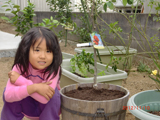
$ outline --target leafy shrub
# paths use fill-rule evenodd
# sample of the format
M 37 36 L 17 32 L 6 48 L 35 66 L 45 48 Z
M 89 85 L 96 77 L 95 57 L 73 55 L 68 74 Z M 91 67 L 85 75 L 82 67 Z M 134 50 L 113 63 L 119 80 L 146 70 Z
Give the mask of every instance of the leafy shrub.
M 72 57 L 70 61 L 72 70 L 71 72 L 75 73 L 76 69 L 78 69 L 82 76 L 87 77 L 87 73 L 89 72 L 93 74 L 94 72 L 94 70 L 89 68 L 91 67 L 89 65 L 95 66 L 94 65 L 94 54 L 92 53 L 86 53 L 84 48 L 80 54 L 78 54 L 74 55 L 73 59 Z
M 1 7 L 5 7 L 9 8 L 5 10 L 7 11 L 11 11 L 12 14 L 14 14 L 14 17 L 11 18 L 11 20 L 7 17 L 2 17 L 2 19 L 6 20 L 11 23 L 16 27 L 16 30 L 14 31 L 19 32 L 15 35 L 18 36 L 20 34 L 24 35 L 29 29 L 33 27 L 33 17 L 35 16 L 34 11 L 35 5 L 29 2 L 28 1 L 28 6 L 26 7 L 22 10 L 20 10 L 20 6 L 18 5 L 13 4 L 11 1 L 12 0 L 9 0 L 9 1 L 5 3 L 8 4 Z
M 140 63 L 137 69 L 137 71 L 142 72 L 146 72 L 151 73 L 151 69 L 145 64 L 144 64 L 141 60 Z

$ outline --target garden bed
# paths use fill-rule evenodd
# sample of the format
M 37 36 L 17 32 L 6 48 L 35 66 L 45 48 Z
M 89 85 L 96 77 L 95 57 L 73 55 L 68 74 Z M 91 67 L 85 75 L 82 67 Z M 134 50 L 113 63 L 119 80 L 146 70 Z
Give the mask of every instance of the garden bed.
M 130 93 L 130 97 L 131 96 L 141 91 L 149 90 L 153 89 L 157 89 L 155 88 L 155 84 L 147 75 L 149 74 L 145 73 L 141 73 L 136 71 L 137 66 L 137 61 L 140 61 L 136 59 L 136 65 L 134 61 L 133 60 L 133 65 L 132 69 L 136 70 L 134 71 L 136 72 L 131 72 L 127 78 L 126 82 L 127 83 L 123 82 L 123 87 L 128 89 Z M 6 58 L 1 58 L 0 61 L 0 67 L 1 65 L 0 74 L 0 86 L 1 84 L 0 91 L 0 96 L 2 97 L 2 95 L 3 91 L 8 79 L 8 73 L 11 69 L 11 67 L 13 63 L 14 58 L 8 57 Z M 74 50 L 76 46 L 76 45 L 70 42 L 67 45 L 67 47 L 64 47 L 65 43 L 62 41 L 60 44 L 62 52 L 70 53 L 71 54 L 75 54 Z M 15 34 L 14 27 L 13 28 L 10 24 L 2 23 L 0 20 L 0 30 L 6 32 L 8 31 L 6 30 L 10 30 L 7 32 Z M 134 120 L 134 116 L 128 111 L 127 110 L 126 119 L 127 120 Z M 3 101 L 1 97 L 0 102 L 0 111 L 1 111 L 3 103 Z M 3 25 L 4 27 L 1 26 Z

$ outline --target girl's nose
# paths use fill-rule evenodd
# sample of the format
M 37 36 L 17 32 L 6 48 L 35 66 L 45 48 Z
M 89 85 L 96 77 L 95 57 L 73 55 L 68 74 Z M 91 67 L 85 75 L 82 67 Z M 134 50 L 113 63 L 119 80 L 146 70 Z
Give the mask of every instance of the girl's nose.
M 41 58 L 45 58 L 45 52 L 41 52 L 40 57 Z

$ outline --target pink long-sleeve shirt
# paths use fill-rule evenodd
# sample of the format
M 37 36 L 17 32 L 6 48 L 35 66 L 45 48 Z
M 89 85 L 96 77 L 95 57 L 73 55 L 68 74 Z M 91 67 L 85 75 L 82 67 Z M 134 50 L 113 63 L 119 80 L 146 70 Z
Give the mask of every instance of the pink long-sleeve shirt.
M 15 65 L 12 70 L 13 71 L 15 71 L 19 73 L 20 75 L 19 77 L 14 84 L 11 83 L 9 78 L 6 86 L 5 94 L 4 92 L 5 100 L 8 102 L 12 102 L 19 101 L 29 96 L 30 96 L 36 100 L 41 103 L 46 104 L 48 101 L 45 97 L 40 95 L 41 94 L 35 93 L 34 93 L 30 95 L 28 94 L 27 87 L 29 85 L 31 85 L 35 83 L 40 83 L 48 81 L 52 81 L 52 83 L 48 86 L 50 86 L 55 90 L 56 86 L 60 91 L 59 78 L 59 70 L 56 76 L 52 79 L 52 77 L 53 73 L 48 79 L 46 79 L 48 75 L 47 73 L 43 78 L 43 73 L 42 73 L 38 70 L 33 69 L 33 68 L 30 63 L 29 66 L 29 70 L 28 68 L 29 74 L 25 79 L 25 77 L 21 75 L 20 69 Z

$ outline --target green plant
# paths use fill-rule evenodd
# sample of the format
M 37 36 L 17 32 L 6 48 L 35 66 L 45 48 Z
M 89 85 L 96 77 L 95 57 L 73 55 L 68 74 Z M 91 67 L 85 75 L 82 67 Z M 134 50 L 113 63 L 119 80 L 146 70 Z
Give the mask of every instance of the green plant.
M 98 0 L 90 0 L 92 1 L 81 0 L 82 8 L 85 15 L 84 16 L 87 24 L 86 27 L 88 29 L 89 33 L 91 33 L 96 30 L 97 27 L 101 36 L 102 36 L 105 29 L 103 30 L 104 29 L 99 29 L 99 25 L 100 26 L 103 28 L 105 28 L 99 24 L 97 21 L 97 17 L 100 18 L 99 15 L 99 13 L 102 11 L 98 11 L 99 4 L 100 5 L 104 4 L 103 3 L 102 1 L 98 2 Z M 125 45 L 124 38 L 123 40 L 122 36 L 118 33 L 124 31 L 118 26 L 118 22 L 114 22 L 116 23 L 107 24 L 109 28 L 109 32 L 110 34 L 113 33 L 113 35 L 116 34 L 115 37 L 116 39 L 118 36 L 121 41 L 121 43 Z M 128 36 L 129 41 L 127 45 L 127 47 L 125 47 L 126 52 L 126 56 L 124 62 L 124 69 L 126 70 L 131 68 L 131 64 L 129 64 L 129 49 L 132 42 L 132 32 L 134 27 L 132 25 L 131 32 L 129 34 L 129 38 Z M 103 6 L 105 12 L 106 10 L 107 12 L 107 8 L 114 9 L 114 5 L 113 3 L 117 1 L 115 0 L 106 0 L 106 1 Z M 118 59 L 110 52 L 111 56 L 112 56 L 111 59 L 112 64 L 112 68 L 116 71 L 117 67 L 117 64 L 119 64 L 119 60 L 122 58 Z M 122 0 L 123 4 L 126 5 L 127 3 L 130 4 L 132 3 L 133 5 L 133 0 Z M 135 13 L 133 17 L 132 24 L 136 23 L 135 22 L 136 15 Z M 105 43 L 103 39 L 105 37 L 102 37 L 103 42 Z M 104 19 L 103 21 L 105 22 Z
M 71 71 L 71 72 L 75 73 L 77 69 L 78 69 L 78 70 L 81 74 L 82 76 L 87 77 L 87 73 L 89 72 L 93 74 L 94 72 L 94 70 L 92 69 L 90 69 L 90 65 L 94 66 L 94 60 L 93 53 L 86 53 L 84 48 L 80 54 L 78 54 L 74 55 L 73 59 L 72 57 L 70 61 L 72 70 Z
M 103 0 L 97 0 L 93 2 L 93 0 L 89 1 L 85 0 L 83 0 L 80 5 L 76 5 L 76 6 L 80 11 L 80 12 L 85 14 L 85 15 L 80 17 L 78 16 L 81 21 L 81 22 L 80 26 L 76 26 L 74 31 L 70 33 L 75 34 L 79 37 L 80 37 L 79 43 L 80 42 L 90 42 L 90 35 L 89 35 L 93 27 L 91 26 L 93 26 L 92 23 L 93 17 L 94 19 L 94 20 L 96 27 L 100 28 L 99 27 L 99 25 L 95 23 L 97 23 L 97 18 L 96 14 L 92 14 L 94 13 L 92 12 L 96 10 L 98 13 L 98 14 L 102 13 L 102 10 L 99 8 L 102 6 L 103 2 Z M 101 36 L 102 37 L 103 37 L 102 34 L 100 33 L 103 33 L 101 32 L 106 30 L 102 29 L 98 29 L 98 33 L 101 34 Z M 90 19 L 91 21 L 86 20 L 86 19 Z M 94 5 L 94 9 L 93 7 Z
M 131 8 L 134 8 L 133 3 L 136 1 L 137 3 L 136 7 L 135 8 L 135 12 L 133 16 L 132 14 L 132 20 L 130 21 L 131 25 L 132 23 L 131 28 L 128 34 L 125 35 L 128 35 L 128 43 L 129 44 L 125 45 L 124 38 L 122 38 L 122 36 L 117 32 L 122 32 L 122 29 L 118 26 L 118 22 L 116 22 L 113 24 L 108 25 L 110 29 L 110 33 L 111 32 L 116 35 L 113 37 L 116 38 L 120 39 L 120 42 L 126 46 L 126 56 L 125 58 L 123 67 L 125 67 L 122 69 L 127 70 L 127 66 L 129 70 L 131 68 L 131 64 L 127 64 L 129 63 L 129 57 L 127 57 L 129 54 L 129 49 L 131 45 L 133 39 L 132 38 L 133 34 L 134 26 L 136 19 L 138 5 L 140 2 L 139 0 L 122 0 L 123 5 L 126 6 L 127 4 L 127 3 L 133 7 Z M 124 15 L 126 18 L 126 15 L 125 14 L 121 14 Z M 129 72 L 128 73 L 129 75 Z
M 52 15 L 50 18 L 51 19 L 46 18 L 42 19 L 42 22 L 37 24 L 36 26 L 41 26 L 46 27 L 51 30 L 60 38 L 62 37 L 61 31 L 58 33 L 53 29 L 56 28 L 60 25 L 64 27 L 67 26 L 65 24 L 61 23 L 57 20 L 53 19 Z
M 138 68 L 137 66 L 137 71 L 142 72 L 146 72 L 151 73 L 151 69 L 144 63 L 141 61 L 140 62 Z
M 102 2 L 98 2 L 101 0 L 93 0 L 89 1 L 85 0 L 81 0 L 81 3 L 84 14 L 84 16 L 86 20 L 87 24 L 86 28 L 88 29 L 89 33 L 91 33 L 95 31 L 96 31 L 96 26 L 99 30 L 99 26 L 97 25 L 99 25 L 97 21 L 97 19 L 99 12 L 97 8 L 100 7 L 98 6 L 103 4 L 100 4 L 104 2 L 100 1 Z M 94 83 L 93 87 L 96 88 L 97 84 L 96 85 L 97 81 L 97 66 L 96 53 L 97 51 L 100 61 L 101 61 L 98 50 L 93 47 L 94 53 L 94 67 L 95 65 L 94 70 Z M 115 0 L 109 1 L 111 0 L 105 0 L 108 1 L 104 4 L 104 8 L 105 12 L 107 8 L 108 5 L 108 7 L 113 9 L 114 7 L 113 8 L 113 3 L 111 2 L 116 2 Z M 115 70 L 116 70 L 116 66 L 111 67 Z M 101 34 L 103 30 L 103 28 L 101 32 L 100 30 L 100 34 L 103 35 Z M 103 36 L 102 39 L 103 41 Z M 89 2 L 89 6 L 88 4 Z
M 72 57 L 70 61 L 71 65 L 71 71 L 72 73 L 76 73 L 78 69 L 79 72 L 77 73 L 79 74 L 80 71 L 80 75 L 84 77 L 87 77 L 88 72 L 92 74 L 94 73 L 94 70 L 89 67 L 94 66 L 94 54 L 92 53 L 86 53 L 84 48 L 80 54 L 76 54 Z M 106 74 L 105 71 L 102 71 L 98 73 L 98 75 L 102 76 Z
M 156 22 L 160 21 L 159 13 L 158 13 L 160 10 L 160 5 L 158 0 L 157 1 L 153 0 L 150 0 L 149 4 L 147 5 L 150 6 L 151 9 L 154 9 L 156 10 L 156 16 L 153 17 L 153 21 L 158 21 Z M 153 7 L 154 7 L 155 8 L 153 8 Z
M 118 65 L 120 60 L 121 62 L 122 58 L 123 57 L 116 58 L 118 57 L 114 56 L 114 51 L 112 51 L 114 50 L 110 51 L 111 58 L 109 63 L 113 64 L 110 66 L 112 66 L 112 70 L 113 68 L 116 73 L 117 71 L 117 63 Z M 108 68 L 109 64 L 107 64 L 106 69 Z
M 70 6 L 72 3 L 70 0 L 46 0 L 46 1 L 50 7 L 50 10 L 54 12 L 57 12 L 57 16 L 56 14 L 55 19 L 58 19 L 60 23 L 65 24 L 65 34 L 66 32 L 65 37 L 66 37 L 65 40 L 65 48 L 67 45 L 67 37 L 68 29 L 70 29 L 74 27 L 75 26 L 76 26 L 74 22 L 72 21 L 71 16 L 72 15 L 71 12 L 72 10 Z
M 37 26 L 41 26 L 46 27 L 51 30 L 54 31 L 53 27 L 54 28 L 55 28 L 60 24 L 58 20 L 54 20 L 52 16 L 51 15 L 50 19 L 46 18 L 42 19 L 43 22 L 37 24 Z
M 156 65 L 158 70 L 153 70 L 151 75 L 149 77 L 153 80 L 154 80 L 157 85 L 157 88 L 160 92 L 160 64 L 158 63 L 154 60 L 155 65 Z
M 77 5 L 76 6 L 80 11 L 80 12 L 85 14 L 85 16 L 81 16 L 81 17 L 78 16 L 81 21 L 81 25 L 79 26 L 80 27 L 76 26 L 74 31 L 70 33 L 76 34 L 79 38 L 80 37 L 79 43 L 80 42 L 90 42 L 90 35 L 89 35 L 91 31 L 89 31 L 93 28 L 92 26 L 92 22 L 93 18 L 97 28 L 98 28 L 98 32 L 101 36 L 101 37 L 105 37 L 104 36 L 102 33 L 106 30 L 102 28 L 100 30 L 99 27 L 100 28 L 99 24 L 96 24 L 97 22 L 97 16 L 94 14 L 93 13 L 93 9 L 97 11 L 99 15 L 101 12 L 102 14 L 102 10 L 99 8 L 102 6 L 103 2 L 103 0 L 97 0 L 93 2 L 92 0 L 90 1 L 85 0 L 81 1 L 81 3 L 83 2 L 85 4 Z M 87 22 L 89 21 L 86 20 L 87 19 L 86 16 L 87 14 L 87 16 L 91 21 Z M 94 9 L 93 7 L 94 5 Z M 93 17 L 91 16 L 95 16 Z M 90 22 L 90 26 L 89 23 Z
M 123 31 L 121 27 L 118 26 L 118 21 L 117 21 L 113 23 L 108 24 L 110 25 L 108 26 L 112 29 L 109 30 L 109 34 L 113 33 L 114 34 L 116 32 L 122 32 Z M 115 35 L 115 37 L 116 37 L 116 36 Z
M 53 19 L 52 15 L 50 18 L 51 19 L 46 18 L 42 19 L 42 22 L 40 23 L 34 24 L 33 21 L 33 17 L 35 16 L 34 11 L 35 5 L 29 2 L 28 1 L 28 6 L 26 7 L 22 10 L 20 10 L 20 6 L 18 5 L 13 4 L 11 1 L 11 0 L 5 3 L 8 4 L 3 6 L 3 7 L 7 7 L 6 11 L 12 11 L 10 12 L 14 14 L 14 18 L 13 16 L 10 20 L 8 17 L 2 17 L 2 19 L 6 20 L 11 23 L 16 27 L 16 30 L 14 31 L 19 32 L 15 35 L 18 36 L 20 34 L 24 35 L 28 30 L 34 26 L 41 26 L 46 27 L 53 31 L 58 37 L 62 37 L 62 35 L 60 31 L 59 34 L 54 31 L 54 28 L 55 28 L 59 25 L 61 25 L 65 27 L 67 25 L 62 23 L 61 23 L 57 20 Z M 11 8 L 8 8 L 9 7 Z
M 160 39 L 158 39 L 154 44 L 154 50 L 157 51 L 157 56 L 151 56 L 155 65 L 156 65 L 157 69 L 158 70 L 153 70 L 151 75 L 149 77 L 156 82 L 157 86 L 157 88 L 160 92 Z
M 148 19 L 151 15 L 149 12 L 148 17 L 146 20 L 145 26 L 143 28 L 140 23 L 141 22 L 136 21 L 136 14 L 138 3 L 141 3 L 143 5 L 144 0 L 126 0 L 122 0 L 124 5 L 128 4 L 132 4 L 136 1 L 137 1 L 136 9 L 134 15 L 129 16 L 129 18 L 124 14 L 122 12 L 122 14 L 128 21 L 131 26 L 131 31 L 129 33 L 129 44 L 126 46 L 130 46 L 133 38 L 137 43 L 139 46 L 144 52 L 137 54 L 144 54 L 144 53 L 148 55 L 153 61 L 157 68 L 157 69 L 152 71 L 152 73 L 149 77 L 156 82 L 158 86 L 157 88 L 160 92 L 160 77 L 159 73 L 160 69 L 160 40 L 158 36 L 156 35 L 160 32 L 159 31 L 160 28 L 156 29 L 159 30 L 154 35 L 150 37 L 146 32 L 148 21 Z M 160 22 L 160 18 L 158 13 L 160 10 L 160 6 L 159 2 L 154 0 L 150 0 L 149 4 L 147 5 L 150 6 L 152 9 L 153 7 L 153 5 L 156 11 L 156 15 L 153 17 L 153 21 Z M 145 71 L 151 73 L 151 69 L 146 65 L 142 63 L 141 62 L 138 68 L 139 71 Z M 139 36 L 146 40 L 145 41 L 145 44 L 144 44 L 142 39 L 142 45 L 139 44 L 139 42 L 136 37 L 135 38 L 133 34 L 133 29 L 135 29 L 135 31 L 139 33 Z M 113 27 L 109 26 L 109 24 L 105 24 L 111 28 L 119 39 L 123 42 L 123 38 L 122 37 Z M 146 43 L 149 46 L 150 50 L 151 51 L 148 51 L 145 49 L 146 47 Z M 140 27 L 140 29 L 139 30 L 135 23 L 137 22 Z M 144 45 L 144 49 L 142 46 L 143 45 Z M 101 20 L 103 21 L 102 18 Z
M 78 18 L 80 19 L 82 24 L 81 25 L 80 27 L 76 26 L 75 26 L 74 30 L 69 33 L 74 34 L 76 34 L 79 38 L 80 36 L 79 42 L 83 43 L 84 42 L 90 42 L 91 41 L 90 38 L 89 32 L 87 28 L 86 30 L 87 23 L 84 17 L 82 16 Z
M 102 71 L 97 74 L 101 76 L 106 75 L 106 73 L 104 72 L 106 71 Z
M 13 4 L 11 1 L 12 0 L 9 0 L 9 1 L 5 3 L 8 4 L 1 7 L 11 7 L 5 10 L 8 11 L 12 11 L 10 12 L 14 14 L 14 17 L 11 18 L 11 20 L 7 17 L 2 17 L 2 19 L 4 19 L 11 23 L 16 27 L 15 31 L 19 33 L 16 34 L 17 37 L 20 34 L 24 35 L 29 29 L 33 27 L 33 17 L 35 16 L 34 11 L 35 5 L 29 2 L 28 1 L 28 6 L 26 7 L 22 10 L 20 10 L 20 6 L 18 5 Z

